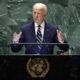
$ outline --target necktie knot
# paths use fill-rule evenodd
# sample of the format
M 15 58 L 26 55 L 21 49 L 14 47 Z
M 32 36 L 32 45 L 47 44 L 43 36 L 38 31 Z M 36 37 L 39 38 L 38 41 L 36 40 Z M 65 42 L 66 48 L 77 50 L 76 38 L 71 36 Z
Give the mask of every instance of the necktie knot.
M 42 26 L 38 25 L 38 29 L 39 28 Z

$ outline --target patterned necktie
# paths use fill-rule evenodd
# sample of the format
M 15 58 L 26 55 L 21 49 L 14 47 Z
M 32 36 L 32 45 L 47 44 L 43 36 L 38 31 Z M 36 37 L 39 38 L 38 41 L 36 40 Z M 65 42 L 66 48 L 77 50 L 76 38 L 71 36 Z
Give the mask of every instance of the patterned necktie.
M 42 43 L 42 38 L 41 29 L 40 24 L 38 27 L 36 39 L 37 41 L 37 43 L 39 43 L 39 45 L 37 45 L 37 46 L 40 52 L 41 48 L 42 44 L 41 46 L 40 43 Z

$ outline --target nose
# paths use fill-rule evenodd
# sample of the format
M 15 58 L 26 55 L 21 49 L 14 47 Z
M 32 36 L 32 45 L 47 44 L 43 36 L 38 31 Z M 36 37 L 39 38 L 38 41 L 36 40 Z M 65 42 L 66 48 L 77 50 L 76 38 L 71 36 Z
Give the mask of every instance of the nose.
M 38 14 L 36 12 L 35 16 L 38 17 Z

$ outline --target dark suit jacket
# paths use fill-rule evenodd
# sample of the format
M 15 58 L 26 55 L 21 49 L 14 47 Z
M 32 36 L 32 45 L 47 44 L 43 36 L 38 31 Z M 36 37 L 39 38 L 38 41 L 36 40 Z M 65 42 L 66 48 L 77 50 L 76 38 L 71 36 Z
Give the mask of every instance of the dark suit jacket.
M 22 34 L 19 40 L 19 43 L 36 43 L 36 38 L 34 26 L 34 22 L 30 22 L 32 23 L 26 24 L 24 26 L 23 25 L 21 29 L 22 33 Z M 57 39 L 57 34 L 56 29 L 57 31 L 57 26 L 48 24 L 46 21 L 45 23 L 44 38 L 43 43 L 59 43 Z M 53 54 L 53 51 L 54 45 L 42 45 L 42 48 L 40 54 Z M 26 50 L 25 53 L 28 54 L 37 54 L 38 52 L 36 45 L 25 45 Z M 21 49 L 23 45 L 19 45 L 16 44 L 12 45 L 11 46 L 12 51 L 17 52 Z M 67 44 L 57 44 L 58 47 L 62 50 L 67 51 L 69 47 L 69 45 Z M 68 43 L 66 41 L 63 43 Z

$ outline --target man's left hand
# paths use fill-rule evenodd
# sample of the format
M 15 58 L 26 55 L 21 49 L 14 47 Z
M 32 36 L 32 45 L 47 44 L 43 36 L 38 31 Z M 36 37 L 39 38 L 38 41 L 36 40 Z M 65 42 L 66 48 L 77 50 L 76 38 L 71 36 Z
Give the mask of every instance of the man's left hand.
M 61 44 L 62 43 L 64 42 L 63 37 L 63 35 L 61 31 L 57 30 L 57 34 L 58 40 Z

